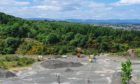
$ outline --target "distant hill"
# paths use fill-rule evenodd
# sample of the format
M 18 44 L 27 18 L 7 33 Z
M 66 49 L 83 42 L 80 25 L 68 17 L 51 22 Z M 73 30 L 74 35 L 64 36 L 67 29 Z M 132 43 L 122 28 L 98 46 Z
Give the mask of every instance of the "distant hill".
M 122 20 L 117 19 L 103 20 L 95 20 L 89 19 L 85 20 L 79 19 L 66 19 L 66 21 L 71 22 L 81 23 L 88 24 L 140 24 L 140 20 L 135 19 L 131 20 L 127 19 L 129 20 L 126 19 Z
M 39 20 L 43 21 L 44 20 L 51 21 L 55 21 L 57 20 L 46 18 L 25 18 L 23 19 L 30 20 L 35 20 L 35 21 Z
M 77 23 L 88 24 L 140 24 L 140 20 L 138 19 L 125 19 L 119 20 L 121 19 L 115 19 L 101 20 L 87 19 L 83 20 L 85 19 L 63 19 L 65 20 L 57 19 L 43 18 L 25 18 L 28 20 L 41 20 L 54 21 L 64 21 Z

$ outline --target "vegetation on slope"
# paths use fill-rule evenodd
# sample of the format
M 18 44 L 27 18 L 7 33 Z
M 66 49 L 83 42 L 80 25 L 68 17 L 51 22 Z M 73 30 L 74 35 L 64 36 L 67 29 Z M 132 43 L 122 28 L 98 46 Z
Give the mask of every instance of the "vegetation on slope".
M 94 50 L 95 51 L 100 53 L 101 52 L 114 52 L 112 53 L 126 51 L 130 48 L 139 48 L 140 46 L 140 31 L 131 30 L 131 31 L 120 29 L 114 29 L 106 27 L 90 25 L 64 22 L 54 21 L 33 21 L 25 20 L 11 16 L 1 13 L 0 14 L 2 16 L 2 20 L 0 16 L 0 55 L 1 54 L 31 54 L 29 55 L 36 54 L 40 54 L 44 55 L 49 54 L 59 54 L 74 53 L 76 48 L 80 46 L 83 50 L 87 50 L 82 53 L 88 53 L 92 54 Z

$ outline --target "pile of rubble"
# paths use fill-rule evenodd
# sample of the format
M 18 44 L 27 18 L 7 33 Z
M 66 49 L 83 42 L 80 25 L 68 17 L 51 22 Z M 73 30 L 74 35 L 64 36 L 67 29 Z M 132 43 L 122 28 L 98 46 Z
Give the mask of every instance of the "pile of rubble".
M 73 62 L 66 62 L 58 60 L 47 60 L 49 61 L 45 61 L 41 63 L 41 66 L 45 67 L 43 68 L 54 69 L 60 68 L 71 67 L 78 67 L 82 66 L 82 64 L 78 62 L 77 63 Z

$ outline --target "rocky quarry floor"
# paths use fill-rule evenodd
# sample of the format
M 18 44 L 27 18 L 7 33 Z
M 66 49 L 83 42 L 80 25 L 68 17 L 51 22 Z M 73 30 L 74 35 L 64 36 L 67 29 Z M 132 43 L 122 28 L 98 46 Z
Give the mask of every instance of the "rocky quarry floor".
M 79 59 L 75 57 L 61 58 L 45 61 L 39 63 L 35 63 L 30 69 L 21 71 L 21 72 L 15 74 L 17 75 L 16 77 L 6 78 L 0 78 L 0 84 L 121 84 L 120 81 L 120 74 L 119 74 L 121 67 L 121 62 L 125 61 L 127 59 L 120 57 L 114 57 L 102 56 L 98 56 L 96 62 L 95 61 L 92 63 L 88 63 L 88 59 L 87 57 L 81 58 Z M 132 61 L 133 65 L 132 81 L 134 81 L 130 84 L 140 84 L 140 60 L 134 59 L 130 61 Z

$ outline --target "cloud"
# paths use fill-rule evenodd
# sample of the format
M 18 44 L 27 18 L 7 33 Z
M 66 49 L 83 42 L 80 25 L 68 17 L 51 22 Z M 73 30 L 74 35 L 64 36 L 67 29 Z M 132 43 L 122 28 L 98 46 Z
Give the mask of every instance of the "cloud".
M 115 4 L 117 5 L 133 5 L 140 4 L 140 0 L 120 0 L 120 1 Z
M 123 18 L 139 18 L 140 12 L 138 12 L 138 10 L 140 7 L 137 7 L 137 9 L 128 5 L 126 7 L 126 4 L 132 4 L 132 1 L 140 1 L 138 0 L 119 0 L 118 2 L 110 3 L 100 3 L 95 1 L 97 0 L 28 0 L 30 1 L 26 0 L 1 0 L 0 5 L 0 11 L 3 12 L 19 17 L 28 18 L 44 18 L 61 19 L 66 19 L 70 18 L 77 19 L 109 19 L 118 18 L 116 19 Z M 130 9 L 132 10 L 134 11 L 130 11 Z M 133 3 L 134 5 L 134 2 Z
M 49 11 L 49 10 L 54 11 L 59 11 L 63 8 L 57 6 L 49 5 L 51 6 L 47 5 L 40 5 L 32 7 L 37 9 Z
M 41 1 L 39 0 L 35 0 L 35 2 L 33 2 L 38 4 L 34 6 L 34 7 L 38 8 L 42 10 L 42 9 L 45 10 L 45 9 L 49 11 L 54 11 L 52 10 L 59 11 L 64 11 L 75 10 L 79 8 L 80 6 L 79 2 L 76 2 L 80 0 L 71 0 L 73 1 L 69 0 L 45 0 Z
M 86 18 L 84 19 L 88 18 L 87 19 L 92 17 L 92 18 L 96 17 L 96 19 L 98 15 L 96 14 L 100 13 L 104 13 L 106 11 L 107 13 L 107 11 L 112 9 L 112 7 L 102 3 L 96 3 L 95 1 L 87 0 L 58 0 L 60 1 L 56 0 L 44 0 L 44 1 L 39 3 L 39 6 L 35 5 L 36 8 L 38 8 L 38 10 L 43 10 L 41 11 L 45 10 L 46 15 L 44 14 L 40 14 L 40 16 L 45 17 L 58 18 L 56 17 L 63 18 Z M 52 13 L 50 16 L 49 14 L 52 12 Z
M 21 1 L 23 2 L 19 1 L 21 2 L 14 0 L 1 0 L 0 2 L 0 6 L 26 6 L 30 4 L 29 2 Z
M 0 12 L 3 12 L 17 16 L 18 12 L 16 11 L 22 9 L 25 7 L 29 6 L 30 4 L 31 3 L 27 1 L 23 1 L 11 0 L 0 0 Z
M 54 9 L 60 9 L 60 11 L 67 10 L 69 11 L 82 9 L 83 10 L 84 9 L 96 7 L 94 8 L 103 8 L 101 7 L 105 8 L 105 4 L 97 3 L 91 0 L 41 0 L 43 1 L 38 0 L 34 0 L 34 4 L 36 4 L 34 7 L 36 6 L 37 8 L 44 9 L 49 9 L 54 10 L 52 9 L 56 10 Z

